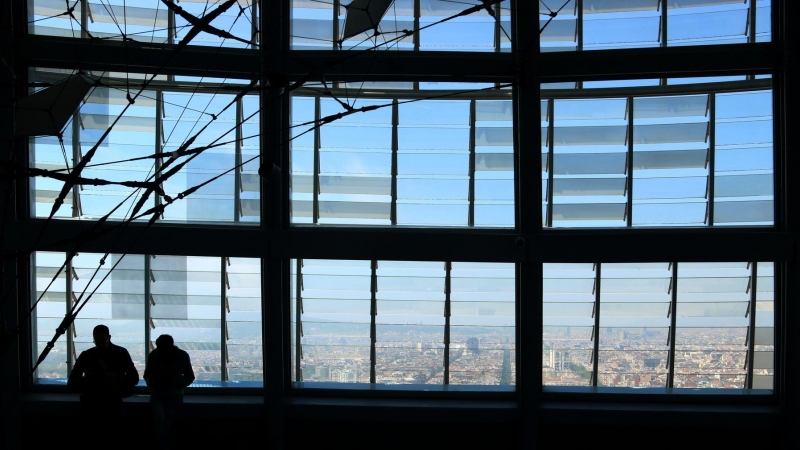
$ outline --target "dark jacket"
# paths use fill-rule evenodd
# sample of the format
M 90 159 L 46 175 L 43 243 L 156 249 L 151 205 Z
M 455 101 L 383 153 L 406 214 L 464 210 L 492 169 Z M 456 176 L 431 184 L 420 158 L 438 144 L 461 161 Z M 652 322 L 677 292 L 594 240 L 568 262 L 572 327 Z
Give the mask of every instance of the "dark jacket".
M 125 396 L 129 396 L 133 388 L 139 381 L 139 375 L 126 348 L 110 343 L 108 348 L 101 349 L 94 347 L 84 351 L 80 354 L 68 379 L 68 388 L 72 391 L 81 393 L 81 400 L 92 399 L 120 400 Z
M 174 346 L 170 352 L 166 354 L 161 354 L 158 349 L 153 350 L 148 357 L 144 374 L 144 378 L 148 386 L 152 389 L 154 394 L 183 394 L 183 388 L 188 386 L 196 379 L 193 371 L 188 353 Z

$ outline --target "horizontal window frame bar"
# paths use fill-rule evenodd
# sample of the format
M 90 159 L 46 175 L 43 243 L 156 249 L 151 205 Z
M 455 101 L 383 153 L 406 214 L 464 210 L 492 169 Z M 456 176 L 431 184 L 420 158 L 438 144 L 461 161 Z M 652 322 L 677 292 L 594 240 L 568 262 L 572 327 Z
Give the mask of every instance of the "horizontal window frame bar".
M 160 224 L 147 227 L 146 223 L 132 223 L 121 229 L 113 229 L 97 238 L 83 243 L 79 252 L 125 252 L 134 241 L 136 254 L 249 257 L 271 259 L 357 259 L 372 260 L 505 262 L 510 263 L 539 262 L 641 262 L 664 261 L 699 262 L 712 260 L 718 262 L 761 261 L 794 262 L 798 234 L 770 231 L 702 228 L 684 229 L 591 230 L 549 231 L 539 234 L 521 235 L 512 230 L 412 229 L 341 228 L 310 229 L 296 228 L 284 231 L 266 231 L 254 226 L 188 226 L 184 224 Z M 71 251 L 75 241 L 52 244 L 78 235 L 89 227 L 86 221 L 53 220 L 40 239 L 40 251 Z M 47 220 L 37 219 L 7 223 L 7 232 L 16 239 L 8 243 L 7 254 L 28 250 L 22 244 L 35 241 Z M 100 230 L 107 230 L 116 224 L 101 225 Z
M 579 81 L 616 79 L 677 77 L 681 76 L 770 73 L 781 69 L 783 65 L 782 53 L 774 42 L 763 43 L 684 47 L 610 50 L 578 52 L 548 52 L 537 55 L 539 82 Z M 23 66 L 147 73 L 161 69 L 159 74 L 249 79 L 262 70 L 260 50 L 226 49 L 190 46 L 173 55 L 175 45 L 112 42 L 38 36 L 15 40 L 14 57 Z M 319 82 L 324 74 L 326 81 L 399 81 L 512 82 L 519 77 L 517 55 L 508 53 L 405 52 L 287 51 L 274 55 L 284 66 L 275 70 L 289 80 L 305 79 Z M 73 60 L 75 54 L 83 55 L 81 62 Z M 322 71 L 308 72 L 315 67 L 326 68 Z M 123 49 L 127 58 L 118 57 Z M 161 63 L 168 60 L 162 69 Z

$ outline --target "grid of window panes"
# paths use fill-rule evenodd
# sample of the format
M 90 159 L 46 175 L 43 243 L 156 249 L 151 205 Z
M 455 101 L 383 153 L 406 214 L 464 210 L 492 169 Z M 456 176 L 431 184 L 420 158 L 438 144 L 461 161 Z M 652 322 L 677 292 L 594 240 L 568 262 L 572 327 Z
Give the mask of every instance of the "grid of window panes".
M 762 226 L 774 224 L 772 93 L 768 79 L 717 81 L 706 91 L 695 89 L 689 94 L 662 94 L 657 86 L 634 88 L 637 93 L 623 98 L 616 92 L 604 96 L 604 91 L 615 86 L 631 87 L 631 82 L 603 82 L 602 87 L 578 89 L 571 88 L 543 90 L 542 113 L 542 147 L 543 225 L 555 228 L 602 227 Z M 701 78 L 689 81 L 699 83 L 716 81 Z
M 371 98 L 358 100 L 353 107 L 378 107 L 368 112 L 349 115 L 320 127 L 313 126 L 315 118 L 330 117 L 345 111 L 340 104 L 331 98 L 294 96 L 292 100 L 292 137 L 290 160 L 292 224 L 403 225 L 407 226 L 488 227 L 514 227 L 514 168 L 512 114 L 511 101 L 501 93 L 497 99 L 469 99 L 427 100 L 400 98 Z
M 545 264 L 543 290 L 544 301 L 542 371 L 545 386 L 591 386 L 653 388 L 773 389 L 774 339 L 774 264 L 761 262 L 723 263 L 682 263 L 645 263 Z
M 135 205 L 141 200 L 144 189 L 125 186 L 119 183 L 153 181 L 179 165 L 181 169 L 160 184 L 165 194 L 176 200 L 160 214 L 159 220 L 179 222 L 257 223 L 260 219 L 260 180 L 257 174 L 260 107 L 258 97 L 253 95 L 237 97 L 229 89 L 244 89 L 241 80 L 193 83 L 189 90 L 172 91 L 155 87 L 161 81 L 167 81 L 163 75 L 152 82 L 152 88 L 142 91 L 129 86 L 131 79 L 141 82 L 146 77 L 141 74 L 117 74 L 120 78 L 78 74 L 46 69 L 31 70 L 31 77 L 38 82 L 57 83 L 72 77 L 82 77 L 99 84 L 91 89 L 78 111 L 62 131 L 63 138 L 48 136 L 31 138 L 30 161 L 33 168 L 68 172 L 93 149 L 97 151 L 82 173 L 85 178 L 108 180 L 117 184 L 95 185 L 87 184 L 71 189 L 56 217 L 79 217 L 83 219 L 98 219 L 106 215 L 117 220 L 129 219 Z M 64 183 L 48 177 L 39 177 L 30 184 L 35 217 L 48 217 Z M 150 194 L 138 216 L 150 208 L 167 201 L 166 197 Z M 198 185 L 203 186 L 185 199 L 179 199 L 180 194 Z M 176 152 L 190 150 L 182 156 Z M 128 96 L 136 100 L 130 104 Z
M 473 1 L 455 2 L 444 0 L 395 0 L 391 2 L 378 2 L 387 5 L 387 9 L 374 11 L 360 2 L 352 6 L 353 1 L 321 2 L 310 0 L 291 0 L 291 48 L 297 50 L 373 48 L 381 50 L 415 50 L 489 52 L 510 50 L 510 10 L 510 2 L 501 2 L 476 11 L 472 14 L 456 17 L 462 11 L 481 4 Z M 381 17 L 373 17 L 372 13 L 382 13 Z M 367 26 L 356 26 L 363 22 Z
M 706 77 L 542 84 L 541 117 L 542 224 L 545 228 L 764 226 L 775 224 L 771 75 Z M 337 82 L 295 91 L 290 99 L 289 197 L 291 225 L 513 228 L 515 224 L 515 183 L 533 169 L 515 170 L 515 128 L 511 90 L 478 92 L 495 84 L 417 81 L 398 67 L 399 82 Z M 774 372 L 775 270 L 773 263 L 600 263 L 543 265 L 543 383 L 547 386 L 772 389 Z M 343 387 L 347 384 L 513 386 L 516 382 L 517 279 L 514 263 L 294 259 L 290 261 L 291 378 L 295 386 Z M 246 81 L 157 75 L 143 92 L 135 92 L 148 75 L 35 69 L 30 71 L 33 83 L 57 83 L 75 75 L 98 81 L 60 136 L 31 138 L 30 165 L 40 169 L 69 171 L 96 145 L 100 150 L 83 175 L 117 182 L 149 179 L 165 166 L 187 163 L 162 186 L 171 198 L 202 183 L 202 189 L 168 207 L 159 220 L 186 223 L 260 222 L 259 96 L 236 96 Z M 91 328 L 97 323 L 108 324 L 114 341 L 128 348 L 140 372 L 158 334 L 168 333 L 191 355 L 199 386 L 260 385 L 264 366 L 261 338 L 261 260 L 243 258 L 155 255 L 113 255 L 99 268 L 100 254 L 82 253 L 64 265 L 64 254 L 39 252 L 34 256 L 34 351 L 41 351 L 70 307 L 94 290 L 93 298 L 36 374 L 40 381 L 64 380 L 79 353 L 91 345 Z M 540 0 L 541 52 L 749 43 L 771 41 L 771 0 Z M 480 0 L 394 0 L 369 27 L 347 34 L 365 15 L 356 0 L 290 0 L 290 46 L 293 50 L 376 49 L 380 50 L 497 52 L 511 51 L 511 0 L 484 6 Z M 75 0 L 72 15 L 56 0 L 28 0 L 30 34 L 175 44 L 188 35 L 189 22 L 161 1 Z M 56 217 L 124 219 L 142 191 L 118 185 L 73 187 Z M 235 39 L 200 33 L 190 43 L 244 52 L 258 45 L 259 1 L 240 0 L 212 23 Z M 33 217 L 47 217 L 64 183 L 41 176 L 30 183 Z M 186 0 L 180 11 L 200 17 L 219 7 L 199 0 Z M 206 148 L 195 157 L 173 154 L 188 143 Z M 115 127 L 101 143 L 97 141 L 113 122 Z M 164 201 L 151 195 L 148 207 Z
M 515 321 L 515 269 L 513 264 L 483 263 L 342 260 L 304 260 L 292 261 L 292 381 L 308 383 L 371 383 L 381 385 L 415 384 L 426 385 L 512 386 L 516 383 Z
M 185 0 L 178 5 L 181 12 L 171 9 L 162 0 L 139 0 L 132 2 L 121 0 L 27 0 L 29 21 L 28 30 L 29 34 L 76 38 L 94 38 L 106 40 L 129 40 L 152 43 L 179 43 L 191 28 L 191 24 L 181 13 L 187 13 L 199 18 L 216 10 L 223 2 L 210 3 L 204 0 Z M 234 37 L 224 38 L 204 31 L 191 40 L 191 44 L 218 47 L 252 48 L 258 45 L 259 37 L 258 24 L 260 8 L 258 0 L 237 0 L 214 20 L 213 26 Z
M 33 270 L 36 283 L 35 300 L 40 299 L 33 317 L 37 337 L 32 356 L 37 358 L 68 311 L 86 301 L 85 305 L 65 336 L 61 336 L 45 362 L 38 368 L 35 378 L 40 382 L 63 382 L 81 352 L 93 346 L 92 330 L 100 323 L 109 327 L 113 343 L 127 348 L 141 377 L 147 356 L 154 348 L 157 337 L 163 334 L 171 334 L 177 347 L 189 352 L 196 380 L 193 386 L 218 386 L 237 387 L 262 386 L 263 370 L 261 312 L 261 272 L 259 259 L 148 255 L 130 255 L 81 253 L 68 262 L 64 253 L 38 252 L 34 256 Z
M 770 0 L 640 0 L 542 0 L 540 6 L 541 51 L 565 51 L 697 45 L 714 45 L 769 41 L 771 36 Z M 559 13 L 551 21 L 551 15 L 555 12 Z

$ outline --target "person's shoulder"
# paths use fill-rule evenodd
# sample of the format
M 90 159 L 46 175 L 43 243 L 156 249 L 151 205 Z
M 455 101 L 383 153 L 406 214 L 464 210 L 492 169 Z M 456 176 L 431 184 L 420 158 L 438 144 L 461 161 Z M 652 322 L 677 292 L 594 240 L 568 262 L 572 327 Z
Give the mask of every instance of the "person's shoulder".
M 175 349 L 176 353 L 182 357 L 187 358 L 189 358 L 189 353 L 184 350 L 177 347 L 175 347 Z
M 110 349 L 114 351 L 115 352 L 122 354 L 129 354 L 128 350 L 124 347 L 116 345 L 117 344 L 110 343 Z
M 90 358 L 94 356 L 97 352 L 97 348 L 96 347 L 92 347 L 82 351 L 79 355 L 78 358 Z

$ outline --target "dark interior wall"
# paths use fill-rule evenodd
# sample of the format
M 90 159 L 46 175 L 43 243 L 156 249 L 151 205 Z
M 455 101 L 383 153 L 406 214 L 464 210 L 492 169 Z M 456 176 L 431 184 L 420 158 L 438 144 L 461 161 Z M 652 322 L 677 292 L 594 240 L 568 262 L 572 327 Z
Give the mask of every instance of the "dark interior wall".
M 372 450 L 377 448 L 442 449 L 494 449 L 525 448 L 521 444 L 522 429 L 518 417 L 500 420 L 496 414 L 485 413 L 485 419 L 475 418 L 463 421 L 457 413 L 420 414 L 397 408 L 384 409 L 380 411 L 354 410 L 349 407 L 326 407 L 305 416 L 303 412 L 290 412 L 285 424 L 285 449 L 337 448 Z M 773 426 L 765 425 L 742 426 L 740 420 L 731 421 L 730 425 L 721 424 L 719 415 L 704 421 L 701 413 L 692 425 L 678 424 L 681 414 L 643 414 L 634 421 L 628 416 L 596 411 L 596 420 L 584 415 L 574 423 L 549 423 L 545 416 L 539 424 L 539 448 L 579 449 L 584 450 L 588 447 L 612 448 L 737 449 L 788 448 L 780 444 L 780 429 L 776 421 Z M 268 426 L 262 405 L 187 403 L 175 427 L 173 437 L 174 448 L 269 448 Z M 80 416 L 77 402 L 52 404 L 29 403 L 23 418 L 23 448 L 60 448 L 77 440 L 82 433 L 94 433 L 97 427 Z M 139 399 L 134 403 L 127 403 L 119 415 L 121 438 L 116 448 L 144 448 L 153 443 L 147 399 Z

